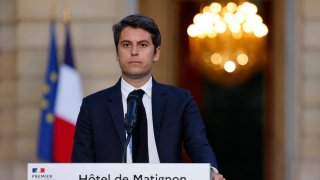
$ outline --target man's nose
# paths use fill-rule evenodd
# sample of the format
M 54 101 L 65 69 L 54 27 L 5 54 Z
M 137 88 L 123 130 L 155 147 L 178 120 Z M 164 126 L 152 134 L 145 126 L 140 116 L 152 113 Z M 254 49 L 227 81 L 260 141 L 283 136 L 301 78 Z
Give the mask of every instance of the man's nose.
M 133 45 L 131 51 L 131 55 L 133 56 L 137 56 L 138 54 L 138 47 L 135 45 Z

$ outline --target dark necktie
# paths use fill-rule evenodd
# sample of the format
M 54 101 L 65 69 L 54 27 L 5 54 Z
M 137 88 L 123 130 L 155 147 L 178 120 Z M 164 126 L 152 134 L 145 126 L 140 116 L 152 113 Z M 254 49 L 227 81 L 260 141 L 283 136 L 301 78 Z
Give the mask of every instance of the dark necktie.
M 149 162 L 148 151 L 148 140 L 147 121 L 146 114 L 144 106 L 142 100 L 142 98 L 145 92 L 143 90 L 139 89 L 140 90 L 135 90 L 130 93 L 129 96 L 131 95 L 135 95 L 139 97 L 138 107 L 137 114 L 137 119 L 136 124 L 133 130 L 132 137 L 132 159 L 133 163 L 147 163 Z

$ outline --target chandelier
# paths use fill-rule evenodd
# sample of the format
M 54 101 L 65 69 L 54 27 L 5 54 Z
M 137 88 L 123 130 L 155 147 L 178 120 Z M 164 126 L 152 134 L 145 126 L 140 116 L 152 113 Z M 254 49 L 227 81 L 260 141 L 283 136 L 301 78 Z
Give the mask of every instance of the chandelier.
M 234 2 L 230 2 L 223 6 L 220 3 L 214 2 L 209 5 L 202 8 L 200 13 L 196 14 L 193 20 L 193 24 L 189 25 L 187 32 L 189 36 L 191 59 L 191 63 L 193 64 L 206 74 L 208 78 L 213 80 L 216 82 L 229 86 L 233 86 L 241 83 L 248 79 L 251 75 L 262 67 L 266 58 L 266 47 L 265 38 L 268 32 L 268 27 L 264 24 L 261 16 L 257 14 L 258 10 L 257 6 L 248 2 L 244 2 L 238 5 Z

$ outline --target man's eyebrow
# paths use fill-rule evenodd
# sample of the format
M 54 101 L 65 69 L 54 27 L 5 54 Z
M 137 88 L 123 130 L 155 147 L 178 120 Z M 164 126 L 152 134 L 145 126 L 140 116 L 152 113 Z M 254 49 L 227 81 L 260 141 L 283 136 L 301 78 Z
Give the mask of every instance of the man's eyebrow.
M 121 41 L 119 42 L 121 43 L 128 42 L 132 42 L 128 40 L 123 40 Z
M 140 40 L 142 41 L 138 41 L 138 43 L 145 43 L 150 44 L 150 41 L 146 40 Z

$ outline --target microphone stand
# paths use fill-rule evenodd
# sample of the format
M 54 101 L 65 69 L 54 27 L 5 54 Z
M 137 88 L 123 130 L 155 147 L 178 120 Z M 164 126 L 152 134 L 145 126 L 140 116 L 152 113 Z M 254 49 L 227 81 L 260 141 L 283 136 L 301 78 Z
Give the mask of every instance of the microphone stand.
M 132 136 L 133 129 L 135 125 L 136 117 L 136 113 L 134 113 L 130 118 L 127 112 L 126 114 L 125 117 L 125 127 L 127 134 L 126 140 L 123 146 L 122 159 L 122 163 L 126 163 L 126 162 L 127 147 L 129 143 Z
M 127 147 L 129 143 L 132 136 L 132 133 L 127 133 L 127 137 L 123 147 L 125 148 L 123 148 L 122 157 L 122 163 L 126 163 L 126 159 Z

